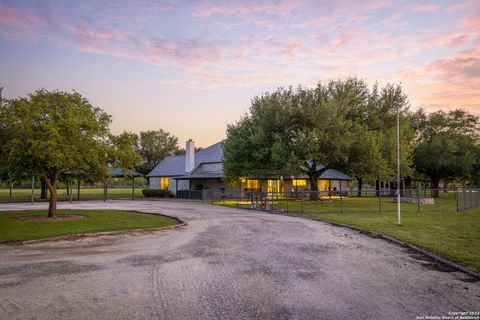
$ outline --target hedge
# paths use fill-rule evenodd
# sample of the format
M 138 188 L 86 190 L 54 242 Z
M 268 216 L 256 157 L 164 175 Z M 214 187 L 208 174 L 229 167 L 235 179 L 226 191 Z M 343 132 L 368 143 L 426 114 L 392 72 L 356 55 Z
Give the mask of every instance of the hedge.
M 174 197 L 173 193 L 169 190 L 155 189 L 143 189 L 142 192 L 145 197 Z

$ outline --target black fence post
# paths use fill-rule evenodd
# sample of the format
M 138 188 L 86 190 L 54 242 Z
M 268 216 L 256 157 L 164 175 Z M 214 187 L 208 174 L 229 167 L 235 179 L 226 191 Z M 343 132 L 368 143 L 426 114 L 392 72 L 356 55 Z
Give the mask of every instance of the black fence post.
M 9 176 L 9 197 L 8 202 L 12 202 L 12 195 L 13 183 L 12 178 L 13 177 Z
M 107 185 L 108 179 L 105 179 L 104 186 L 103 202 L 104 201 L 106 201 L 108 196 Z
M 379 212 L 382 213 L 382 191 L 380 187 L 379 188 Z
M 420 212 L 420 194 L 418 188 L 417 191 L 417 212 Z
M 459 195 L 458 188 L 456 189 L 455 190 L 456 206 L 456 211 L 459 212 Z
M 35 177 L 36 176 L 32 175 L 32 184 L 31 188 L 32 186 L 31 195 L 31 203 L 33 206 L 34 200 L 35 184 Z

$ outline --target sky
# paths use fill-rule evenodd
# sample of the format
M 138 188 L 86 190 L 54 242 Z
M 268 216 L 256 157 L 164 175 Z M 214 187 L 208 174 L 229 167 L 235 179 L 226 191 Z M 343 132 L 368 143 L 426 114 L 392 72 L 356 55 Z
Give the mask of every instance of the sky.
M 281 87 L 296 86 L 314 87 L 318 82 L 355 77 L 364 79 L 371 85 L 377 82 L 382 86 L 388 83 L 401 84 L 413 109 L 423 108 L 429 111 L 463 108 L 480 115 L 480 1 L 323 0 L 313 1 L 163 1 L 139 0 L 135 1 L 19 0 L 0 0 L 0 87 L 4 87 L 3 95 L 8 98 L 23 97 L 39 88 L 68 91 L 75 90 L 114 117 L 111 129 L 115 133 L 164 129 L 179 137 L 180 146 L 191 137 L 198 146 L 205 147 L 224 139 L 227 124 L 233 124 L 248 111 L 252 97 Z

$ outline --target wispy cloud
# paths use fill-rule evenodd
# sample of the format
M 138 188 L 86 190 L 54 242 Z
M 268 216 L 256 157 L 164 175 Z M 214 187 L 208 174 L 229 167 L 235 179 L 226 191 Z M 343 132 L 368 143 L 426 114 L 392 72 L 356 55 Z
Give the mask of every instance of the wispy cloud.
M 310 1 L 278 0 L 274 1 L 217 2 L 199 2 L 175 1 L 154 3 L 145 0 L 126 3 L 107 3 L 90 1 L 53 3 L 48 1 L 12 2 L 0 0 L 0 37 L 12 41 L 35 43 L 39 42 L 89 53 L 136 60 L 158 69 L 160 82 L 200 89 L 206 89 L 231 86 L 249 86 L 289 84 L 310 84 L 320 80 L 356 75 L 371 80 L 404 82 L 412 97 L 412 102 L 430 106 L 452 107 L 460 104 L 480 109 L 479 101 L 480 73 L 478 42 L 480 38 L 480 4 L 475 1 L 422 2 L 418 1 L 406 1 L 399 5 L 391 0 L 355 1 L 340 0 Z M 161 76 L 164 70 L 171 71 L 168 78 Z

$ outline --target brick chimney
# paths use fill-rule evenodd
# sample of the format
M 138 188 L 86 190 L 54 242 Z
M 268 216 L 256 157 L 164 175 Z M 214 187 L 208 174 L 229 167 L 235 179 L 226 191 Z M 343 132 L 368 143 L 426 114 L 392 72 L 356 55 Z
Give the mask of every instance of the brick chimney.
M 195 161 L 195 145 L 194 140 L 190 139 L 186 142 L 185 165 L 185 172 L 190 172 L 194 169 Z

